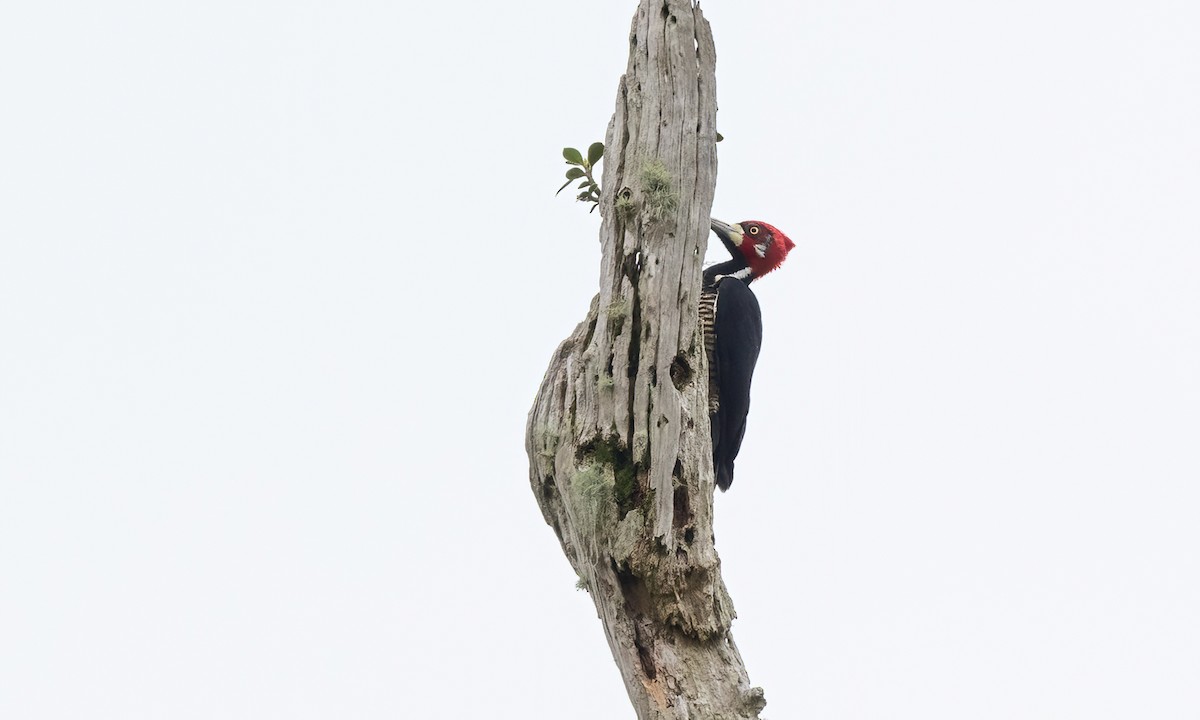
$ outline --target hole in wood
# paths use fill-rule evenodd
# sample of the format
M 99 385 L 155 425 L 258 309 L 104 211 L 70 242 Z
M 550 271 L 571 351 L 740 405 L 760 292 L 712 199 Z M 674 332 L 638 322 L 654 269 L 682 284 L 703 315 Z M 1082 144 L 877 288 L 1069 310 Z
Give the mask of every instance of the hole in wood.
M 673 360 L 670 367 L 670 373 L 673 383 L 677 390 L 682 390 L 691 382 L 694 373 L 686 359 L 681 355 L 677 355 Z

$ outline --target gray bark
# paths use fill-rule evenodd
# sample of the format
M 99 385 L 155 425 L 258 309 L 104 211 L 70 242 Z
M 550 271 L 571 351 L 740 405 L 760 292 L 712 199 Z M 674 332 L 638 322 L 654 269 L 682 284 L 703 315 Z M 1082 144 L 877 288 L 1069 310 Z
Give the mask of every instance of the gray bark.
M 554 354 L 528 419 L 527 440 L 533 491 L 564 552 L 592 598 L 639 719 L 755 719 L 765 704 L 761 688 L 752 687 L 729 630 L 735 611 L 720 574 L 712 529 L 714 483 L 708 413 L 707 363 L 698 323 L 698 299 L 716 177 L 715 114 L 715 51 L 710 29 L 698 6 L 688 0 L 642 0 L 633 21 L 628 68 L 619 85 L 615 113 L 608 128 L 603 172 L 600 289 L 585 319 Z

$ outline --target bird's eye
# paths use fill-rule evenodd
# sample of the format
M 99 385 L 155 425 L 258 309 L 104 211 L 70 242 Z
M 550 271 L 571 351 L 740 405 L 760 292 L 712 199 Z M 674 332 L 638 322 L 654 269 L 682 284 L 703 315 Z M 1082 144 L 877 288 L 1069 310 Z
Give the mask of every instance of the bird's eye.
M 756 226 L 751 226 L 749 229 L 750 234 L 755 235 L 759 234 L 759 228 Z

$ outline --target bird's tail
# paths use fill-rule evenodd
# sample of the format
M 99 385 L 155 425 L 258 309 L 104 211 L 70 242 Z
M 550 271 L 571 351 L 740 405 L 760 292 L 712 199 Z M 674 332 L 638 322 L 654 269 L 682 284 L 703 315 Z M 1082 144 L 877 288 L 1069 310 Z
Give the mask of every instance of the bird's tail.
M 716 476 L 716 484 L 723 492 L 728 490 L 732 483 L 733 477 L 733 463 L 731 460 L 728 464 L 722 463 L 718 463 L 715 468 Z

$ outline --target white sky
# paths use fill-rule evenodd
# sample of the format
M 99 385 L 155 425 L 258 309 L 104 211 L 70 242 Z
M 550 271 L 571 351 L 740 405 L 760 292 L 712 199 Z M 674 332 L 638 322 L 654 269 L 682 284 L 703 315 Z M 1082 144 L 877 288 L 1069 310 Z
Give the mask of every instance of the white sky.
M 559 149 L 600 139 L 611 114 L 634 3 L 140 2 L 6 4 L 0 15 L 0 716 L 7 718 L 491 718 L 604 720 L 633 717 L 592 607 L 542 520 L 528 486 L 522 424 L 551 352 L 582 317 L 597 285 L 597 216 L 553 191 L 563 170 Z M 771 221 L 799 243 L 786 266 L 757 286 L 767 326 L 751 421 L 733 490 L 717 500 L 717 543 L 738 612 L 735 636 L 772 719 L 1197 718 L 1200 707 L 1200 6 L 1193 2 L 712 2 L 704 5 L 717 37 L 721 143 L 716 217 Z

